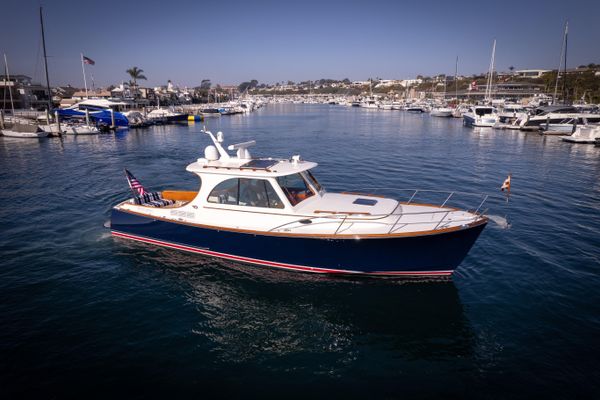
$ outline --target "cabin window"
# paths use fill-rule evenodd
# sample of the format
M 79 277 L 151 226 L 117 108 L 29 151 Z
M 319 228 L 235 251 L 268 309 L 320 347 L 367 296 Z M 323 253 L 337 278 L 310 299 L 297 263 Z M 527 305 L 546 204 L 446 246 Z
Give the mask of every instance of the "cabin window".
M 310 187 L 301 174 L 294 174 L 285 176 L 277 177 L 277 181 L 281 188 L 284 193 L 290 202 L 293 207 L 302 201 L 314 195 L 314 194 Z
M 239 183 L 239 179 L 230 179 L 224 181 L 220 183 L 213 189 L 208 198 L 208 202 L 214 203 L 225 204 L 231 204 L 238 205 Z
M 211 203 L 226 204 L 255 207 L 274 208 L 283 208 L 284 206 L 282 202 L 270 183 L 266 180 L 260 179 L 235 178 L 221 182 L 213 189 L 208 198 L 207 201 Z

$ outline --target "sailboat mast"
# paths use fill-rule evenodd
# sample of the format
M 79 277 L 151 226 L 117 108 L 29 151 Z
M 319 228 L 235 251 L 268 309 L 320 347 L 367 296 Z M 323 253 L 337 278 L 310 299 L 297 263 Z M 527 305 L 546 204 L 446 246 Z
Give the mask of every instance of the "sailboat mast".
M 10 77 L 8 65 L 7 58 L 6 54 L 4 54 L 5 67 L 6 75 L 5 80 L 6 80 L 9 87 L 9 93 L 11 105 L 12 114 L 11 114 L 13 119 L 14 118 L 15 114 L 13 98 L 12 93 L 12 85 L 10 82 Z
M 565 22 L 565 27 L 562 44 L 558 68 L 557 71 L 557 76 L 556 78 L 552 104 L 556 104 L 558 91 L 558 84 L 560 76 L 561 64 L 565 53 L 566 35 L 568 27 L 568 22 Z M 566 74 L 566 71 L 563 72 Z
M 458 68 L 458 56 L 456 57 L 455 74 L 455 96 L 457 104 L 458 104 L 458 82 L 457 78 Z
M 42 8 L 41 6 L 39 10 L 40 18 L 41 30 L 43 50 L 46 81 L 47 90 L 48 94 L 48 111 L 50 112 L 52 108 L 52 94 L 49 81 L 49 76 L 47 60 L 47 56 L 45 40 L 44 24 L 43 19 Z
M 486 100 L 491 102 L 491 97 L 492 89 L 491 87 L 493 79 L 493 74 L 495 58 L 496 40 L 494 40 L 493 44 L 493 48 L 492 55 L 490 63 L 490 67 L 488 75 L 488 79 L 486 91 Z
M 567 88 L 566 84 L 567 78 L 567 59 L 568 37 L 568 21 L 567 21 L 565 26 L 564 41 L 564 53 L 563 84 L 563 104 L 567 104 L 567 91 L 566 93 Z

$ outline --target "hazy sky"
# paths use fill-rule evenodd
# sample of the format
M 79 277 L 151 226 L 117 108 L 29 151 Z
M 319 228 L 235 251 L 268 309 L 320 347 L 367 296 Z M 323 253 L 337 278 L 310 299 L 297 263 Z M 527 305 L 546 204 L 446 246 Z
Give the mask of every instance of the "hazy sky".
M 83 86 L 80 52 L 96 61 L 96 65 L 88 68 L 99 87 L 129 79 L 124 70 L 132 66 L 141 67 L 148 78 L 147 85 L 165 84 L 168 79 L 181 86 L 196 86 L 206 77 L 214 83 L 235 84 L 252 79 L 267 83 L 285 80 L 297 81 L 324 78 L 363 80 L 372 77 L 395 79 L 442 73 L 454 74 L 455 60 L 459 55 L 459 74 L 479 73 L 488 69 L 493 39 L 497 39 L 497 69 L 556 68 L 559 60 L 564 21 L 569 19 L 569 67 L 600 61 L 600 0 L 540 1 L 512 0 L 444 1 L 366 1 L 248 1 L 223 0 L 200 1 L 58 0 L 42 2 L 31 0 L 2 0 L 0 11 L 0 51 L 7 54 L 11 72 L 26 74 L 41 82 L 43 75 L 38 7 L 43 5 L 51 84 Z

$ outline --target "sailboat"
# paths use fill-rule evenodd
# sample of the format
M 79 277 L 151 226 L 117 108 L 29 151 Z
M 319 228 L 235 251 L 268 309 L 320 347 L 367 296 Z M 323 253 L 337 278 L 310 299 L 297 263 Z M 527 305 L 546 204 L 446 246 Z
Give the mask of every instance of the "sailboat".
M 488 73 L 486 90 L 485 95 L 485 103 L 491 105 L 482 106 L 473 106 L 469 108 L 469 111 L 463 114 L 463 122 L 465 126 L 482 127 L 493 127 L 500 121 L 496 109 L 491 104 L 492 102 L 492 86 L 495 61 L 496 41 L 494 39 L 492 53 L 490 63 L 490 67 Z
M 447 80 L 445 76 L 444 78 L 444 94 L 443 96 L 444 100 L 444 104 L 439 104 L 432 108 L 430 114 L 431 116 L 438 117 L 452 117 L 452 115 L 453 109 L 449 107 L 445 104 L 447 85 Z
M 15 114 L 14 103 L 12 93 L 12 85 L 8 84 L 11 107 L 11 118 L 10 122 L 3 121 L 0 131 L 4 136 L 22 138 L 40 138 L 48 136 L 48 132 L 43 131 L 39 126 L 32 121 L 15 118 Z M 6 54 L 4 54 L 5 68 L 6 73 L 4 78 L 10 81 L 10 77 L 7 58 Z

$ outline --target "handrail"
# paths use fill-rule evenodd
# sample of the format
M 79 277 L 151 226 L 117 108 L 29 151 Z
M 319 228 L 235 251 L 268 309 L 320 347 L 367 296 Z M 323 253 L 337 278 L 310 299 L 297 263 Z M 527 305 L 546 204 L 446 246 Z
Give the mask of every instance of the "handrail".
M 269 231 L 277 231 L 285 228 L 294 229 L 309 226 L 305 221 L 320 225 L 333 223 L 337 224 L 333 234 L 338 235 L 347 221 L 353 224 L 378 224 L 386 227 L 385 231 L 389 234 L 402 227 L 403 228 L 410 225 L 435 224 L 432 230 L 442 229 L 450 222 L 457 225 L 474 222 L 481 218 L 488 211 L 479 212 L 490 196 L 482 193 L 418 189 L 373 188 L 362 188 L 361 190 L 387 190 L 412 192 L 407 202 L 401 202 L 388 214 L 372 214 L 368 215 L 359 213 L 343 214 L 332 211 L 325 215 L 312 216 L 302 215 L 296 220 L 274 227 Z M 401 205 L 410 205 L 419 193 L 442 193 L 447 195 L 444 201 L 438 206 L 440 209 L 414 211 L 404 211 Z M 476 196 L 483 197 L 475 211 L 469 211 L 463 207 L 459 209 L 445 206 L 458 195 Z M 446 219 L 454 212 L 463 212 L 470 213 L 469 217 L 450 220 Z M 419 215 L 424 217 L 414 221 L 406 221 L 403 217 Z M 433 217 L 440 214 L 444 214 L 440 219 Z M 388 219 L 393 216 L 397 216 L 392 220 Z

